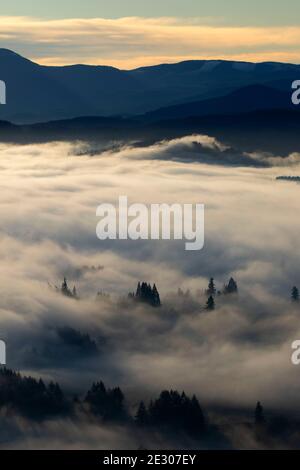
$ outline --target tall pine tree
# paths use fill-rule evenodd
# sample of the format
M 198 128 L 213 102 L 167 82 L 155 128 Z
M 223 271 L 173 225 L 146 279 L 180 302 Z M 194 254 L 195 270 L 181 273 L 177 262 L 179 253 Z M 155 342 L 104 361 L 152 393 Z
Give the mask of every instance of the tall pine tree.
M 211 278 L 209 282 L 207 291 L 207 295 L 212 296 L 214 296 L 216 293 L 216 289 L 214 281 L 214 278 Z

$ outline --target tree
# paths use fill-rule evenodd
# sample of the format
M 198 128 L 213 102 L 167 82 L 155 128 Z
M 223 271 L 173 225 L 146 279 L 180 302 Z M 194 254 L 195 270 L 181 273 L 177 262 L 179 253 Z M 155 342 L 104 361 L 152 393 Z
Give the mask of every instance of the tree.
M 260 402 L 257 402 L 257 404 L 255 410 L 255 424 L 257 425 L 261 425 L 265 423 L 264 411 L 262 406 Z
M 216 289 L 214 281 L 214 278 L 211 278 L 208 285 L 207 294 L 210 296 L 214 296 L 216 293 Z
M 70 413 L 70 404 L 64 395 L 58 384 L 51 382 L 47 387 L 42 380 L 37 380 L 32 377 L 24 377 L 19 374 L 5 368 L 0 370 L 0 408 L 5 407 L 10 407 L 25 416 L 35 419 L 43 419 L 55 415 Z
M 140 302 L 146 303 L 154 307 L 160 307 L 161 305 L 160 296 L 157 288 L 155 284 L 154 283 L 153 288 L 152 288 L 150 284 L 146 282 L 139 282 L 136 290 L 135 299 L 136 300 Z
M 143 401 L 141 401 L 138 408 L 135 418 L 136 423 L 140 426 L 146 426 L 148 423 L 149 425 L 149 415 L 145 405 Z
M 298 288 L 294 286 L 292 290 L 291 297 L 292 301 L 294 302 L 298 302 L 299 300 L 299 292 Z
M 141 295 L 141 284 L 139 281 L 137 287 L 136 292 L 136 296 L 138 299 Z
M 103 382 L 98 382 L 93 384 L 91 388 L 87 393 L 85 400 L 90 406 L 91 411 L 97 416 L 101 417 L 105 420 L 121 420 L 126 418 L 126 412 L 124 406 L 124 395 L 119 387 L 107 390 Z
M 214 310 L 215 308 L 215 302 L 213 296 L 210 296 L 207 301 L 206 305 L 206 309 L 209 310 Z
M 238 289 L 236 281 L 231 277 L 227 285 L 225 285 L 224 290 L 224 294 L 231 294 L 238 293 Z
M 61 286 L 61 293 L 66 296 L 69 297 L 76 299 L 79 299 L 75 285 L 72 290 L 69 288 L 68 283 L 66 278 L 65 276 Z
M 66 277 L 65 276 L 62 284 L 61 289 L 62 294 L 68 297 L 73 297 L 73 294 L 71 290 L 69 289 Z
M 154 306 L 159 307 L 161 305 L 160 296 L 155 284 L 154 283 L 152 291 L 153 303 Z
M 160 397 L 150 404 L 149 408 L 149 412 L 150 423 L 160 429 L 163 430 L 179 432 L 185 432 L 191 436 L 196 437 L 203 433 L 206 424 L 202 410 L 196 397 L 194 395 L 191 400 L 184 392 L 181 394 L 174 390 L 168 391 L 166 390 L 160 393 Z
M 205 420 L 203 412 L 198 400 L 194 394 L 188 406 L 189 410 L 188 411 L 188 429 L 191 434 L 195 434 L 205 427 Z
M 61 289 L 62 293 L 66 295 L 69 293 L 69 290 L 66 277 L 65 276 L 61 287 Z

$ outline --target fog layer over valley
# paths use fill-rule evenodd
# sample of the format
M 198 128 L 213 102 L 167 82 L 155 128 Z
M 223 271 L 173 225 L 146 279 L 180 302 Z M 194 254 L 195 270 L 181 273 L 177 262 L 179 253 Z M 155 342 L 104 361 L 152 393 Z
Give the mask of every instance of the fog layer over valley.
M 219 409 L 237 410 L 248 419 L 258 400 L 268 409 L 297 416 L 300 411 L 299 391 L 300 383 L 298 367 L 291 364 L 292 342 L 300 337 L 300 305 L 289 300 L 292 286 L 300 286 L 299 221 L 299 187 L 297 182 L 276 181 L 277 176 L 300 175 L 300 154 L 292 154 L 285 158 L 268 153 L 240 153 L 210 136 L 196 135 L 143 147 L 118 144 L 104 150 L 85 143 L 57 143 L 21 146 L 1 144 L 0 149 L 1 188 L 0 223 L 1 236 L 0 333 L 7 346 L 7 367 L 46 381 L 59 382 L 68 396 L 83 397 L 93 382 L 103 380 L 107 387 L 120 386 L 125 395 L 128 414 L 134 415 L 140 400 L 147 402 L 156 398 L 162 390 L 183 390 L 190 396 L 195 394 L 208 416 L 220 423 Z M 194 203 L 205 204 L 205 247 L 199 252 L 185 252 L 184 241 L 117 240 L 101 241 L 96 237 L 96 207 L 105 201 L 117 206 L 119 195 L 128 195 L 128 203 Z M 80 408 L 76 411 L 80 426 L 69 417 L 35 423 L 29 418 L 15 413 L 6 425 L 8 411 L 2 408 L 0 442 L 2 447 L 133 448 L 140 446 L 175 446 L 174 441 L 146 431 L 144 440 L 137 438 L 135 430 L 126 434 L 120 424 L 100 425 L 94 418 L 89 420 Z M 138 281 L 146 281 L 157 286 L 162 304 L 159 308 L 133 301 L 127 295 L 135 291 Z M 238 296 L 215 295 L 215 310 L 206 309 L 208 280 L 213 277 L 218 291 L 233 277 L 238 283 Z M 262 447 L 246 427 L 240 432 L 226 429 L 225 436 L 233 447 Z M 71 290 L 75 284 L 79 299 L 62 295 L 59 289 L 65 276 Z

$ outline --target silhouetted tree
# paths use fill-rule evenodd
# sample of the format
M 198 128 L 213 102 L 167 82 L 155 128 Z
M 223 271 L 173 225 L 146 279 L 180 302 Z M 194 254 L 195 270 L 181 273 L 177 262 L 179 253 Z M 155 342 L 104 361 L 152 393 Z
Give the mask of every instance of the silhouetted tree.
M 236 281 L 231 277 L 227 285 L 225 285 L 224 289 L 224 293 L 227 294 L 233 294 L 238 293 L 238 287 Z
M 209 282 L 207 292 L 206 290 L 207 295 L 212 296 L 214 296 L 216 293 L 216 289 L 215 285 L 214 280 L 212 277 Z
M 78 298 L 76 289 L 75 285 L 72 292 L 70 289 L 69 289 L 66 277 L 65 276 L 61 287 L 61 293 L 67 297 Z
M 65 277 L 64 278 L 61 288 L 61 292 L 65 295 L 69 295 L 69 291 L 70 292 L 68 287 L 67 280 Z
M 299 291 L 297 287 L 295 285 L 292 289 L 291 296 L 292 301 L 295 302 L 299 302 Z
M 257 425 L 261 425 L 265 423 L 264 411 L 262 406 L 260 402 L 257 402 L 257 404 L 255 410 L 255 424 Z
M 214 310 L 215 308 L 215 302 L 213 296 L 210 296 L 207 301 L 206 304 L 206 309 L 209 310 Z
M 138 408 L 135 418 L 136 423 L 140 426 L 145 426 L 149 424 L 149 415 L 145 405 L 143 401 L 141 401 Z
M 58 383 L 50 382 L 47 392 L 48 398 L 48 402 L 47 407 L 51 414 L 60 413 L 64 411 L 65 405 L 65 400 L 64 395 Z
M 140 298 L 141 296 L 141 284 L 139 281 L 137 286 L 136 293 L 136 298 Z
M 152 292 L 152 296 L 153 306 L 158 307 L 161 305 L 160 296 L 155 284 L 153 286 Z

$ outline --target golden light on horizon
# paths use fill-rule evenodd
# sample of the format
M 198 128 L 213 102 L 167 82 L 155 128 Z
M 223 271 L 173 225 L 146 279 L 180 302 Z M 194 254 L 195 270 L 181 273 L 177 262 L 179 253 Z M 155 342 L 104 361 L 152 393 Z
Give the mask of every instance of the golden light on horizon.
M 266 61 L 300 62 L 300 26 L 270 27 L 246 27 L 211 25 L 201 23 L 201 19 L 153 18 L 132 17 L 116 19 L 105 19 L 101 18 L 50 20 L 26 17 L 0 17 L 2 46 L 12 49 L 38 63 L 45 65 L 67 65 L 79 63 L 98 65 L 110 65 L 125 69 L 161 63 L 172 63 L 185 60 L 208 59 L 241 60 L 257 62 Z

